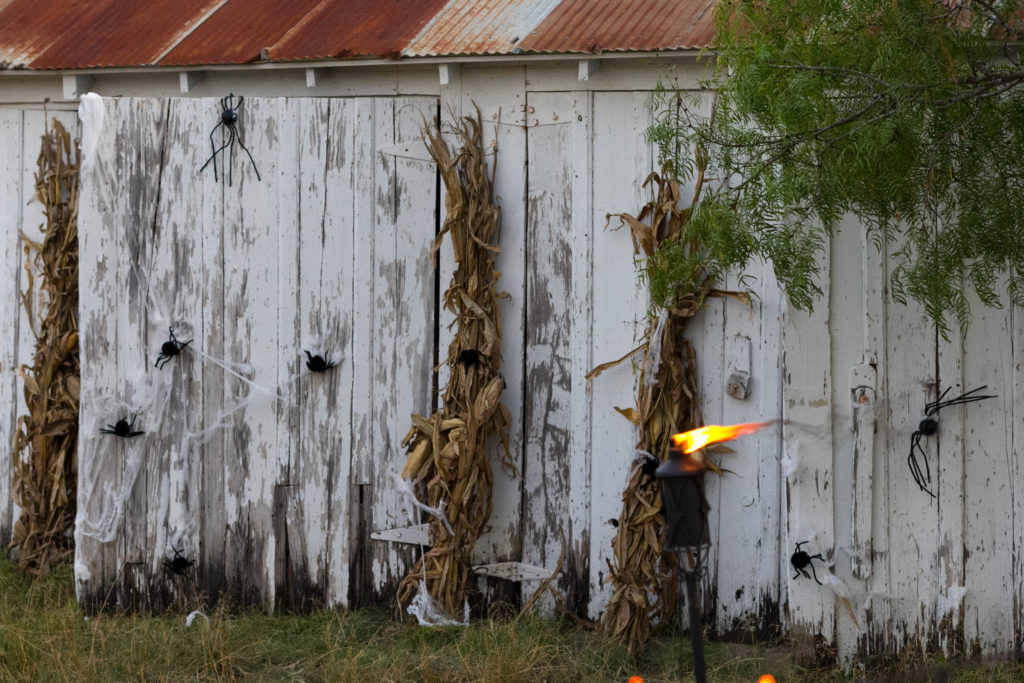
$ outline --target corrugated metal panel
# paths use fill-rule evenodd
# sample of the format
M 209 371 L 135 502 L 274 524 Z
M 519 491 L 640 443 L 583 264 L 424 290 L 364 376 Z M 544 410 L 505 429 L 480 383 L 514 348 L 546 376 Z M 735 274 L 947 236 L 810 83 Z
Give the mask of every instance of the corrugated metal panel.
M 542 52 L 589 52 L 691 48 L 709 47 L 714 37 L 713 14 L 714 0 L 692 0 L 685 2 L 678 0 L 564 0 L 531 34 L 519 42 L 523 51 Z
M 712 39 L 711 0 L 395 0 L 151 0 L 130 3 L 120 0 L 0 0 L 0 68 L 74 69 L 112 66 L 238 64 L 259 61 L 261 54 L 274 61 L 374 56 L 390 58 L 442 55 L 514 54 L 521 52 L 575 52 L 706 47 Z
M 422 28 L 435 17 L 447 0 L 419 0 L 412 2 L 405 0 L 350 0 L 346 2 L 323 2 L 268 51 L 272 60 L 291 60 L 372 56 L 398 60 L 403 54 L 403 50 Z
M 559 5 L 560 0 L 452 0 L 440 15 L 412 43 L 404 53 L 408 56 L 419 56 L 469 54 L 500 54 L 520 51 L 520 42 Z
M 14 51 L 13 58 L 0 58 L 28 64 L 31 68 L 76 68 L 151 64 L 200 20 L 210 7 L 215 6 L 219 0 L 150 0 L 128 3 L 118 0 L 99 0 L 63 2 L 40 2 L 36 0 L 15 0 L 0 13 L 0 51 Z
M 215 12 L 163 58 L 158 62 L 162 65 L 238 64 L 259 60 L 262 49 L 268 50 L 313 12 L 325 4 L 332 4 L 330 0 L 229 0 Z

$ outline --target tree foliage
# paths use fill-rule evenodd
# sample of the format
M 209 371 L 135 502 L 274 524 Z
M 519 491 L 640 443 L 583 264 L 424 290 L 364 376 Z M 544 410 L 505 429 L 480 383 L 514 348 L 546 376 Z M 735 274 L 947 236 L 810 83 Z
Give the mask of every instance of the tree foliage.
M 700 115 L 695 102 L 663 91 L 658 122 L 648 133 L 681 177 L 691 171 L 680 151 L 685 141 L 695 141 L 720 171 L 718 183 L 696 210 L 693 227 L 712 251 L 721 250 L 725 262 L 757 254 L 769 259 L 794 305 L 808 309 L 819 292 L 816 257 L 845 214 L 857 216 L 877 246 L 888 245 L 891 292 L 897 300 L 917 299 L 946 335 L 952 319 L 965 326 L 970 316 L 964 284 L 986 305 L 999 306 L 1007 289 L 1012 304 L 1024 304 L 1024 110 L 1024 76 L 1013 26 L 1024 25 L 1021 0 L 720 0 L 716 15 L 718 62 L 713 79 L 707 84 L 717 95 L 712 113 Z

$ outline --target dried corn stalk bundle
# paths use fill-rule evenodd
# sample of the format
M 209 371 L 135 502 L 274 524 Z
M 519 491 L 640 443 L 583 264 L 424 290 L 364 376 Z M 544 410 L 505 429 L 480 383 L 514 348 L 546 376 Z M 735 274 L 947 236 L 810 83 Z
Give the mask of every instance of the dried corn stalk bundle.
M 424 580 L 431 596 L 451 616 L 462 615 L 472 550 L 490 515 L 493 478 L 487 455 L 488 440 L 496 435 L 504 446 L 504 466 L 512 468 L 508 438 L 509 412 L 499 399 L 505 383 L 498 371 L 501 358 L 501 330 L 497 301 L 508 296 L 496 288 L 500 273 L 494 268 L 500 213 L 494 202 L 492 181 L 495 167 L 487 170 L 479 110 L 475 118 L 465 117 L 453 130 L 461 149 L 453 157 L 438 128 L 430 127 L 423 133 L 430 153 L 438 165 L 446 190 L 447 218 L 431 249 L 435 257 L 446 233 L 450 237 L 457 267 L 443 300 L 445 308 L 454 314 L 454 337 L 446 355 L 451 374 L 443 395 L 443 409 L 427 418 L 414 414 L 412 427 L 403 442 L 410 455 L 401 475 L 425 494 L 427 505 L 442 512 L 429 520 L 432 545 L 398 587 L 398 606 L 408 603 Z
M 76 450 L 78 427 L 80 377 L 77 328 L 78 280 L 77 220 L 80 152 L 60 123 L 53 119 L 53 128 L 43 136 L 36 177 L 36 198 L 43 204 L 46 218 L 42 245 L 24 237 L 28 286 L 22 300 L 37 339 L 32 367 L 20 367 L 28 413 L 19 417 L 16 430 L 13 496 L 22 512 L 14 527 L 12 546 L 20 547 L 19 569 L 39 576 L 47 573 L 53 564 L 69 554 L 72 542 L 67 532 L 75 516 Z M 38 296 L 34 292 L 33 269 L 43 275 Z
M 702 306 L 707 296 L 724 294 L 742 296 L 713 289 L 706 262 L 695 241 L 687 243 L 684 229 L 692 213 L 692 208 L 680 209 L 680 182 L 652 172 L 643 184 L 655 194 L 636 217 L 626 214 L 614 215 L 630 227 L 636 255 L 642 252 L 648 263 L 667 245 L 684 247 L 691 271 L 675 280 L 691 284 L 675 291 L 656 317 L 651 319 L 642 344 L 621 359 L 597 367 L 588 374 L 587 381 L 638 353 L 642 353 L 636 408 L 616 409 L 640 429 L 639 452 L 623 495 L 623 506 L 613 544 L 614 563 L 608 562 L 613 593 L 600 624 L 601 632 L 625 642 L 631 651 L 637 651 L 650 636 L 666 626 L 674 614 L 677 595 L 676 555 L 662 551 L 663 522 L 660 484 L 653 475 L 652 458 L 667 459 L 672 435 L 695 428 L 700 421 L 695 354 L 685 335 L 687 323 Z M 703 182 L 702 164 L 698 163 L 697 187 L 692 204 L 697 204 Z M 720 472 L 714 464 L 706 460 L 707 466 Z

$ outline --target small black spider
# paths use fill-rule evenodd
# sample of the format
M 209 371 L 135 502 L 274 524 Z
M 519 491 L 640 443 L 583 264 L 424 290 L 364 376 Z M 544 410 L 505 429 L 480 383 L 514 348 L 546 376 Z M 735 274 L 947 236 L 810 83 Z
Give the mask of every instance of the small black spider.
M 174 553 L 174 557 L 170 559 L 165 558 L 163 562 L 165 569 L 179 576 L 183 576 L 187 573 L 188 569 L 195 565 L 195 560 L 188 559 L 182 554 L 184 549 L 171 547 Z
M 336 366 L 338 364 L 329 360 L 329 353 L 325 353 L 323 357 L 319 355 L 311 355 L 307 349 L 305 352 L 308 358 L 306 365 L 311 372 L 324 372 Z
M 154 366 L 160 369 L 169 361 L 171 357 L 178 355 L 192 340 L 181 342 L 176 339 L 173 332 L 173 328 L 169 328 L 170 336 L 168 341 L 163 342 L 160 352 Z
M 134 424 L 137 417 L 137 413 L 132 418 L 130 422 L 125 418 L 120 419 L 113 425 L 107 425 L 107 428 L 100 428 L 100 433 L 105 434 L 109 434 L 124 438 L 131 438 L 145 433 L 142 431 L 133 431 Z
M 468 369 L 484 362 L 486 358 L 483 353 L 476 349 L 464 349 L 459 354 L 456 360 L 456 364 L 462 365 L 466 369 Z
M 655 472 L 661 463 L 658 459 L 650 455 L 644 454 L 643 460 L 639 466 L 640 471 L 644 477 L 639 486 L 639 490 L 645 490 L 651 486 L 656 480 Z
M 244 144 L 237 129 L 238 113 L 241 108 L 244 98 L 240 95 L 235 106 L 233 93 L 220 100 L 221 110 L 220 120 L 210 133 L 211 148 L 213 151 L 211 156 L 200 169 L 200 173 L 212 161 L 216 182 L 217 174 L 216 155 L 228 147 L 229 158 L 228 162 L 229 174 L 229 187 L 232 183 L 232 165 L 234 142 L 237 140 L 242 149 L 248 155 L 258 180 L 262 180 L 251 154 Z M 214 135 L 222 125 L 228 130 L 227 140 L 221 147 L 217 148 L 213 140 Z
M 908 464 L 913 477 L 919 488 L 935 499 L 935 494 L 928 488 L 931 483 L 930 467 L 927 454 L 920 443 L 924 436 L 930 436 L 936 433 L 938 428 L 938 421 L 934 419 L 942 408 L 954 405 L 960 405 L 997 397 L 993 395 L 979 395 L 975 393 L 987 389 L 987 384 L 973 390 L 966 392 L 955 398 L 944 400 L 952 387 L 948 387 L 935 401 L 925 404 L 925 418 L 919 424 L 918 430 L 912 433 L 910 452 L 908 458 Z M 923 472 L 917 459 L 919 455 L 924 464 Z
M 813 578 L 819 585 L 823 585 L 821 581 L 817 578 L 812 560 L 817 559 L 824 561 L 824 559 L 820 554 L 810 555 L 805 551 L 800 550 L 800 546 L 806 544 L 807 541 L 796 543 L 795 551 L 791 557 L 791 564 L 797 571 L 793 578 L 797 578 L 801 574 L 807 578 L 812 578 L 807 572 L 805 568 L 810 567 L 813 574 Z
M 610 518 L 612 519 L 608 519 L 606 523 L 616 528 L 619 526 L 619 522 L 617 518 Z

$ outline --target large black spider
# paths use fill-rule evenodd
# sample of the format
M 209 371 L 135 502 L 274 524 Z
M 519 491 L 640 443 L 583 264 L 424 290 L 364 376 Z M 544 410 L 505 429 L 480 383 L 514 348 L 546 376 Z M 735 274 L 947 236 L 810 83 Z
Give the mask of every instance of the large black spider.
M 124 438 L 131 438 L 145 433 L 142 431 L 133 431 L 134 424 L 137 417 L 137 413 L 132 418 L 130 422 L 125 418 L 120 419 L 113 425 L 107 425 L 107 428 L 100 428 L 100 433 L 105 434 L 109 434 Z
M 918 430 L 911 435 L 911 446 L 908 458 L 908 464 L 915 481 L 922 491 L 935 499 L 935 494 L 928 488 L 931 483 L 931 474 L 927 454 L 920 444 L 922 438 L 936 433 L 938 428 L 937 415 L 942 408 L 954 405 L 960 405 L 996 397 L 995 395 L 979 395 L 975 393 L 987 389 L 987 384 L 965 393 L 952 399 L 944 400 L 952 387 L 948 387 L 935 401 L 925 404 L 925 418 L 919 424 Z M 918 454 L 923 461 L 925 469 L 923 473 L 917 458 Z
M 807 573 L 806 568 L 810 567 L 813 574 L 813 578 L 819 585 L 823 585 L 821 581 L 817 578 L 812 560 L 817 559 L 825 561 L 821 554 L 810 555 L 805 551 L 801 550 L 800 546 L 809 542 L 807 541 L 796 543 L 795 551 L 791 557 L 791 564 L 797 571 L 793 578 L 796 579 L 801 574 L 807 578 L 811 578 L 811 575 Z
M 196 564 L 195 560 L 189 559 L 183 555 L 183 549 L 171 547 L 174 553 L 174 557 L 170 559 L 165 558 L 163 561 L 164 568 L 176 575 L 180 576 L 184 576 L 190 568 Z
M 200 169 L 200 173 L 212 161 L 216 182 L 217 178 L 216 155 L 227 148 L 229 155 L 228 163 L 229 177 L 229 187 L 232 183 L 232 164 L 234 143 L 237 139 L 239 145 L 248 156 L 258 179 L 262 180 L 251 154 L 244 144 L 237 129 L 238 113 L 245 97 L 239 96 L 237 105 L 234 104 L 234 97 L 232 93 L 228 96 L 220 100 L 222 110 L 220 120 L 210 133 L 210 139 L 212 152 L 211 156 Z M 227 141 L 217 149 L 213 139 L 214 135 L 222 125 L 227 129 Z
M 319 355 L 311 355 L 309 351 L 305 350 L 308 360 L 306 364 L 307 368 L 313 372 L 324 372 L 336 366 L 338 364 L 329 360 L 329 352 L 326 352 L 323 357 Z
M 170 338 L 161 345 L 161 350 L 156 361 L 155 365 L 158 369 L 162 369 L 161 360 L 165 366 L 170 358 L 179 354 L 192 340 L 181 342 L 176 339 L 173 332 L 173 328 L 170 328 Z

